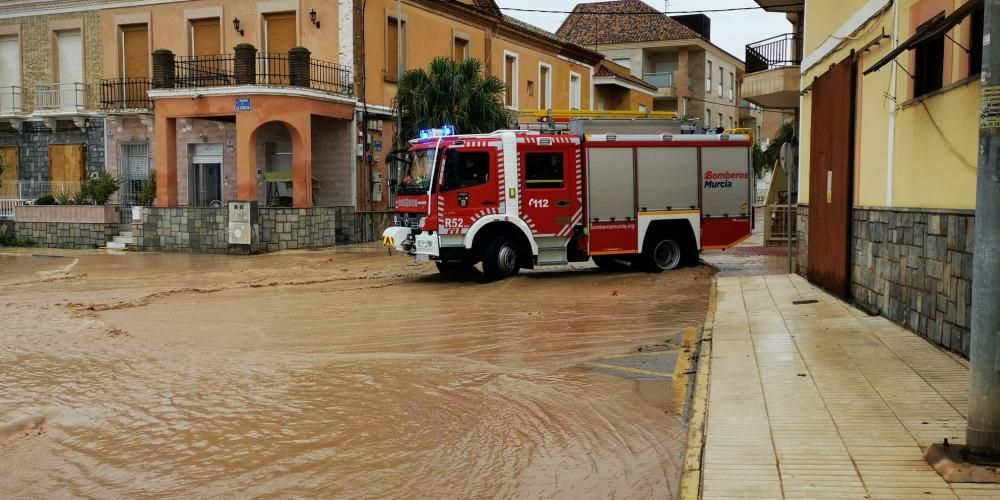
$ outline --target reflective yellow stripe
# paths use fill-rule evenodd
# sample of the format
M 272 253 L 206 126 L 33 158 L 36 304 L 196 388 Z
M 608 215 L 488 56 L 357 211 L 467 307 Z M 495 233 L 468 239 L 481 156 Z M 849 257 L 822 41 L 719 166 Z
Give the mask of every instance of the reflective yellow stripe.
M 663 211 L 643 212 L 639 212 L 639 216 L 651 216 L 674 215 L 700 215 L 701 212 L 698 210 L 681 210 L 677 211 Z

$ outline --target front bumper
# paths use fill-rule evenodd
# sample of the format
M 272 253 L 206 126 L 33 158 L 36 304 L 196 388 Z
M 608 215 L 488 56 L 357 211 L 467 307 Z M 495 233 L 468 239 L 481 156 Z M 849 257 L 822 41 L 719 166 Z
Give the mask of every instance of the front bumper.
M 416 257 L 420 260 L 438 259 L 440 256 L 440 245 L 438 235 L 418 230 L 420 229 L 401 227 L 390 227 L 383 232 L 383 245 L 392 247 L 399 251 Z

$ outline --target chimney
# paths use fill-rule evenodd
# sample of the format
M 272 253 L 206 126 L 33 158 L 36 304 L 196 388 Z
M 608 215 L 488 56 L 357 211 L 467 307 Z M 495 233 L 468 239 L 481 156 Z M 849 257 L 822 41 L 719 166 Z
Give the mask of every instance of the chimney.
M 691 14 L 689 15 L 683 15 L 671 16 L 672 19 L 691 29 L 700 35 L 706 40 L 711 41 L 711 19 L 707 16 L 703 14 Z

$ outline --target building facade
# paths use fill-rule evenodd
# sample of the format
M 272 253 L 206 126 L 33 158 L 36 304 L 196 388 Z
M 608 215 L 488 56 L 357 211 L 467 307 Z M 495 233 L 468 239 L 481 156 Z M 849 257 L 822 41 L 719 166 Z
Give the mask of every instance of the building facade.
M 968 354 L 970 319 L 980 80 L 983 1 L 977 0 L 853 0 L 834 4 L 810 0 L 805 2 L 804 56 L 801 63 L 802 92 L 799 193 L 799 270 L 812 280 L 874 313 L 879 313 L 958 353 Z
M 602 53 L 614 63 L 628 69 L 633 76 L 644 80 L 657 88 L 653 101 L 653 111 L 674 111 L 681 117 L 700 120 L 705 128 L 736 128 L 748 118 L 749 110 L 741 114 L 740 91 L 744 70 L 743 61 L 711 43 L 710 20 L 704 15 L 669 17 L 640 0 L 617 0 L 615 1 L 578 4 L 557 32 L 561 36 Z M 635 20 L 641 15 L 641 23 Z

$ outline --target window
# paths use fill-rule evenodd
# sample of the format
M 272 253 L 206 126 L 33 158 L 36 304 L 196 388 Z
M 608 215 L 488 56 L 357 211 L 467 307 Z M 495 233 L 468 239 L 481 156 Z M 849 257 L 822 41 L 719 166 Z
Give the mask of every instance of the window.
M 581 110 L 581 79 L 580 75 L 572 72 L 570 72 L 570 87 L 569 91 L 570 99 L 570 109 L 575 110 Z
M 706 128 L 711 128 L 712 117 L 712 113 L 711 110 L 706 108 L 706 118 L 704 126 Z
M 506 86 L 506 92 L 505 103 L 507 106 L 516 108 L 518 104 L 518 54 L 510 53 L 505 52 L 504 79 Z
M 221 26 L 219 18 L 205 18 L 205 19 L 190 20 L 190 33 L 191 41 L 190 43 L 191 55 L 196 56 L 221 54 Z
M 969 76 L 981 73 L 982 69 L 982 45 L 984 33 L 984 10 L 982 6 L 973 11 L 970 17 L 970 39 L 969 44 L 970 48 L 969 55 Z
M 525 153 L 525 181 L 527 189 L 560 189 L 564 187 L 564 153 Z
M 706 83 L 706 87 L 705 89 L 706 93 L 711 93 L 713 87 L 712 82 L 713 65 L 711 61 L 707 62 Z
M 469 59 L 469 41 L 465 39 L 458 37 L 454 37 L 454 61 L 463 61 Z
M 630 70 L 631 70 L 631 58 L 615 58 L 611 60 L 616 64 L 620 65 Z
M 397 19 L 389 17 L 387 21 L 386 34 L 386 59 L 384 72 L 385 76 L 385 80 L 392 82 L 398 81 L 400 64 L 405 68 L 405 46 L 406 24 L 404 20 L 402 23 L 402 33 L 400 33 L 400 24 Z M 402 40 L 403 51 L 400 54 L 400 41 Z
M 944 56 L 945 39 L 942 33 L 931 38 L 915 48 L 916 69 L 914 76 L 914 97 L 918 97 L 939 89 L 943 86 Z
M 442 191 L 448 191 L 458 189 L 464 189 L 485 184 L 489 181 L 490 161 L 490 154 L 486 152 L 462 152 L 455 149 L 451 149 L 446 152 L 442 187 Z
M 734 129 L 734 118 L 731 116 L 729 116 L 728 119 L 728 128 L 732 129 L 733 127 Z
M 720 113 L 718 113 L 718 118 L 717 127 L 723 127 L 723 115 L 720 111 Z
M 552 71 L 551 66 L 540 62 L 539 69 L 539 83 L 540 87 L 539 96 L 539 109 L 544 110 L 551 109 L 552 105 L 551 98 L 551 89 L 552 85 L 551 76 Z
M 529 97 L 534 97 L 535 93 L 534 89 L 535 85 L 534 81 L 528 79 L 527 84 L 527 93 Z
M 0 113 L 16 111 L 21 111 L 21 93 L 15 87 L 21 87 L 21 61 L 19 39 L 16 35 L 0 37 Z
M 641 113 L 646 113 L 648 112 L 648 108 L 646 104 L 639 104 L 638 107 L 638 111 Z
M 725 72 L 724 68 L 719 67 L 719 71 L 718 92 L 719 97 L 724 97 L 724 76 Z
M 728 97 L 730 101 L 734 101 L 735 91 L 735 76 L 733 72 L 729 72 L 729 86 Z

